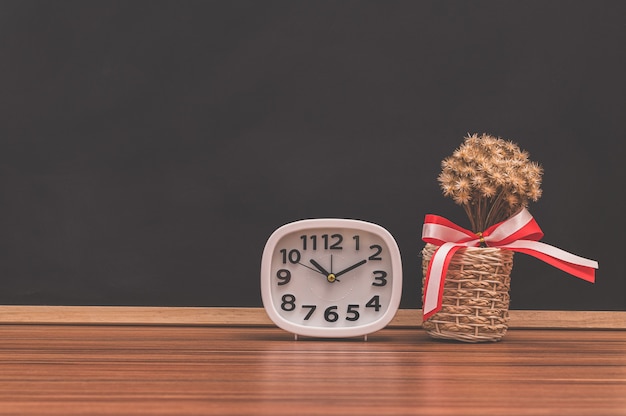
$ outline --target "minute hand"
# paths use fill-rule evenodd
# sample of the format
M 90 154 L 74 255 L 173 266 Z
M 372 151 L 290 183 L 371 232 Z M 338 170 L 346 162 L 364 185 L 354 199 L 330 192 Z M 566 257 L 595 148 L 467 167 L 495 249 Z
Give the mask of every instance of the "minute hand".
M 335 274 L 336 277 L 338 277 L 362 265 L 366 263 L 367 261 L 368 260 L 364 259 L 336 273 Z

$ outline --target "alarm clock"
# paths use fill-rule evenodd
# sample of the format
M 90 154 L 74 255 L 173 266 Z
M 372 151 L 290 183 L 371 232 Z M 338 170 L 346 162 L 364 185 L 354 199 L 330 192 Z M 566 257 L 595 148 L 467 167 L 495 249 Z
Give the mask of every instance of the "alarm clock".
M 261 291 L 264 308 L 271 320 L 279 327 L 294 334 L 297 340 L 298 335 L 329 338 L 363 336 L 382 329 L 393 319 L 400 303 L 402 287 L 402 268 L 400 251 L 392 235 L 381 226 L 361 220 L 326 218 L 302 220 L 283 225 L 272 233 L 264 248 L 261 265 Z

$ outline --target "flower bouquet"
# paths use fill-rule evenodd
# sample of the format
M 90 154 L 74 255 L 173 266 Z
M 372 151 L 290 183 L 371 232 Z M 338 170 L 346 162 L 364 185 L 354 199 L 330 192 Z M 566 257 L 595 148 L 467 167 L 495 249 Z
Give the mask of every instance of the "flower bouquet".
M 424 316 L 423 327 L 431 337 L 471 342 L 498 341 L 507 333 L 510 281 L 514 251 L 532 255 L 552 265 L 593 283 L 596 262 L 578 257 L 538 241 L 544 234 L 526 208 L 530 201 L 537 201 L 541 196 L 542 166 L 529 160 L 529 154 L 512 142 L 485 134 L 479 135 L 467 136 L 463 144 L 442 162 L 442 171 L 438 177 L 444 196 L 450 197 L 466 211 L 472 230 L 464 229 L 442 217 L 426 215 L 422 238 L 427 243 L 422 252 Z
M 474 233 L 482 232 L 491 226 L 509 218 L 532 201 L 536 202 L 542 195 L 541 184 L 543 169 L 539 164 L 529 160 L 529 154 L 512 142 L 486 135 L 479 136 L 475 134 L 465 138 L 465 142 L 449 157 L 442 161 L 442 171 L 438 178 L 444 195 L 452 198 L 454 202 L 462 206 L 467 214 Z

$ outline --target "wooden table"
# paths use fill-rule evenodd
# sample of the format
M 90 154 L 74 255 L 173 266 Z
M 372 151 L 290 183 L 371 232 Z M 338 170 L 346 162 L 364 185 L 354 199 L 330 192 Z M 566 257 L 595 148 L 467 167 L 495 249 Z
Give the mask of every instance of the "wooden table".
M 392 328 L 370 335 L 369 339 L 326 340 L 302 339 L 296 342 L 287 332 L 271 327 L 0 325 L 0 414 L 23 415 L 65 415 L 134 414 L 307 415 L 338 414 L 515 415 L 626 415 L 626 331 L 568 330 L 510 330 L 502 342 L 489 344 L 467 344 L 432 340 L 419 328 Z

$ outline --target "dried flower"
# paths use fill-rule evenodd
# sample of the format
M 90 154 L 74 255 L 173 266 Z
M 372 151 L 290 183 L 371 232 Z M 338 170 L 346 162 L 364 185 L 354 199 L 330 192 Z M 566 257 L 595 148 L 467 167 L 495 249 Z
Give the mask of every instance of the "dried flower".
M 493 225 L 507 219 L 528 205 L 529 201 L 537 201 L 541 196 L 541 181 L 543 170 L 539 164 L 529 160 L 529 153 L 521 150 L 515 143 L 485 134 L 480 136 L 473 134 L 466 137 L 464 143 L 449 157 L 442 161 L 442 171 L 438 179 L 444 195 L 451 198 L 458 204 L 463 206 L 468 215 L 474 232 L 481 232 Z

